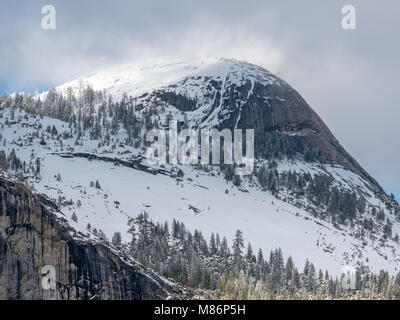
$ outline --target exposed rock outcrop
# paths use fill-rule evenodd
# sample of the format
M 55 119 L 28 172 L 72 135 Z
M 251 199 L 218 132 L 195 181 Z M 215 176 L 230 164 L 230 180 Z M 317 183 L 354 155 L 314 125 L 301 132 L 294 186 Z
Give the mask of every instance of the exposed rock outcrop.
M 173 293 L 172 287 L 162 278 L 146 270 L 137 263 L 124 261 L 115 251 L 105 245 L 76 240 L 70 233 L 71 229 L 58 218 L 24 185 L 4 177 L 0 176 L 0 299 L 164 299 Z M 43 278 L 42 269 L 45 265 L 55 269 L 55 290 L 48 290 L 43 288 L 42 283 Z
M 156 90 L 150 94 L 148 100 L 150 101 L 152 96 L 165 103 L 173 106 L 182 112 L 188 113 L 189 120 L 193 111 L 202 108 L 204 100 L 212 106 L 209 111 L 202 113 L 203 117 L 197 120 L 197 126 L 201 127 L 213 122 L 213 118 L 218 118 L 218 126 L 220 130 L 227 128 L 232 129 L 237 128 L 246 129 L 250 128 L 255 130 L 255 135 L 263 139 L 274 133 L 294 135 L 300 134 L 308 144 L 312 147 L 314 152 L 320 154 L 322 162 L 330 164 L 339 165 L 362 176 L 374 186 L 374 191 L 383 195 L 385 194 L 381 186 L 358 163 L 341 145 L 322 120 L 297 91 L 283 80 L 258 67 L 253 66 L 260 69 L 265 78 L 273 76 L 276 81 L 266 82 L 262 80 L 247 80 L 243 78 L 241 84 L 231 81 L 229 73 L 224 81 L 206 80 L 202 83 L 195 76 L 186 78 L 176 85 L 171 85 L 165 88 Z M 188 98 L 191 92 L 186 92 L 188 96 L 182 95 L 181 91 L 175 92 L 177 86 L 181 90 L 185 83 L 190 81 L 199 83 L 199 90 L 204 98 L 201 102 Z

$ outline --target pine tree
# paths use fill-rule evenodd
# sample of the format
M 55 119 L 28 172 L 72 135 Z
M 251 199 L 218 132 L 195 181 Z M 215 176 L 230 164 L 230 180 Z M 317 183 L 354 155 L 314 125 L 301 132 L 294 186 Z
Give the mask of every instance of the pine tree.
M 246 259 L 250 261 L 253 259 L 253 251 L 250 243 L 249 241 L 247 248 L 247 250 Z
M 209 249 L 210 247 L 210 254 L 214 255 L 215 254 L 217 253 L 217 249 L 214 233 L 211 234 Z
M 40 160 L 38 157 L 36 160 L 36 174 L 40 174 L 40 169 L 41 165 Z
M 74 211 L 71 217 L 72 220 L 77 223 L 78 222 L 78 218 L 75 212 Z
M 220 237 L 218 233 L 216 233 L 216 247 L 217 251 L 219 251 L 221 243 L 220 241 Z
M 8 168 L 8 163 L 5 152 L 2 149 L 0 152 L 0 169 L 5 170 L 5 172 Z
M 117 247 L 121 245 L 122 244 L 122 240 L 121 233 L 119 232 L 115 232 L 112 238 L 112 244 Z
M 226 237 L 223 237 L 223 239 L 221 243 L 220 252 L 220 254 L 224 257 L 225 257 L 229 254 L 229 250 L 228 243 Z
M 260 247 L 258 253 L 257 258 L 257 262 L 259 263 L 263 262 L 264 259 L 262 250 Z
M 232 248 L 233 250 L 233 255 L 236 262 L 240 261 L 242 255 L 242 251 L 244 247 L 243 232 L 238 229 L 235 235 Z

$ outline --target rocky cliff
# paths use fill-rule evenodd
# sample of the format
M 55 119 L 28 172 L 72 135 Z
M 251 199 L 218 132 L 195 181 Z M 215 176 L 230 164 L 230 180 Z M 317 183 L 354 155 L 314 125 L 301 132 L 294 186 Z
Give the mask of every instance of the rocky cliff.
M 70 234 L 71 229 L 61 221 L 24 185 L 0 175 L 0 299 L 163 299 L 168 297 L 173 291 L 170 285 L 161 278 L 145 270 L 139 265 L 132 262 L 124 261 L 116 252 L 102 244 L 96 244 L 77 240 Z M 41 282 L 52 278 L 42 273 L 49 272 L 49 268 L 55 271 L 55 284 L 48 289 Z
M 147 100 L 151 101 L 155 97 L 167 104 L 176 107 L 179 111 L 187 113 L 189 119 L 193 118 L 192 114 L 202 108 L 205 99 L 212 106 L 207 112 L 202 112 L 200 117 L 195 121 L 197 126 L 208 126 L 217 119 L 217 127 L 221 130 L 227 128 L 231 129 L 238 128 L 244 129 L 251 128 L 255 129 L 256 142 L 262 150 L 267 149 L 261 144 L 273 134 L 286 135 L 290 138 L 294 136 L 302 137 L 301 141 L 311 147 L 314 154 L 318 154 L 321 162 L 331 164 L 339 165 L 360 175 L 370 182 L 376 192 L 384 194 L 383 189 L 358 163 L 341 145 L 318 115 L 307 103 L 298 92 L 283 80 L 271 74 L 266 70 L 260 68 L 262 77 L 253 79 L 242 79 L 238 82 L 232 80 L 232 74 L 228 73 L 225 79 L 199 79 L 194 76 L 186 78 L 177 84 L 159 89 L 150 94 Z M 193 100 L 189 98 L 191 87 L 182 92 L 182 87 L 189 82 L 195 83 L 206 98 Z M 241 64 L 234 61 L 227 61 L 232 64 Z M 260 152 L 256 149 L 256 156 L 260 156 Z M 245 67 L 249 65 L 245 63 L 241 63 Z M 271 76 L 275 81 L 269 81 Z

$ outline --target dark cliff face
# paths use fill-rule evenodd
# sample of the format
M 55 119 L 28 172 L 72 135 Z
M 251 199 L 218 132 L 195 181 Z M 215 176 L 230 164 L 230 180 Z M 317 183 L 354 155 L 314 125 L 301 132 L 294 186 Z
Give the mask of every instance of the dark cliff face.
M 33 193 L 22 184 L 0 177 L 0 299 L 164 299 L 173 292 L 172 288 L 162 279 L 156 275 L 143 270 L 141 266 L 125 262 L 109 248 L 101 244 L 92 244 L 75 240 L 70 235 L 67 227 L 62 225 L 54 214 L 49 211 Z M 56 289 L 51 291 L 43 288 L 42 283 L 43 277 L 42 270 L 43 266 L 53 266 L 55 271 Z
M 215 117 L 214 110 L 217 109 L 219 122 L 218 129 L 230 128 L 255 129 L 256 142 L 267 138 L 273 134 L 301 136 L 305 143 L 313 148 L 314 153 L 319 155 L 321 161 L 328 164 L 339 165 L 360 175 L 369 181 L 375 192 L 385 194 L 380 186 L 341 145 L 318 115 L 312 109 L 296 90 L 283 80 L 273 76 L 278 80 L 274 83 L 266 84 L 261 82 L 244 80 L 240 86 L 230 82 L 228 78 L 224 81 L 209 80 L 207 85 L 199 86 L 199 90 L 202 90 L 205 97 L 211 97 L 212 107 L 196 126 L 202 127 L 202 124 L 207 123 L 211 115 Z M 190 113 L 201 107 L 200 103 L 181 94 L 174 94 L 174 85 L 165 89 L 153 92 L 154 96 L 166 103 L 175 107 L 181 111 Z M 272 75 L 265 70 L 266 76 Z M 186 78 L 183 82 L 189 81 Z M 258 156 L 256 147 L 256 157 Z
M 284 81 L 280 79 L 280 85 L 264 86 L 256 83 L 248 100 L 241 109 L 240 116 L 237 126 L 239 128 L 254 128 L 256 132 L 263 133 L 267 135 L 276 132 L 283 134 L 301 134 L 304 138 L 315 150 L 315 152 L 320 154 L 323 162 L 336 165 L 340 165 L 362 176 L 374 186 L 376 191 L 383 192 L 383 189 L 379 185 L 358 163 L 341 145 L 318 115 L 307 103 L 296 90 Z M 266 96 L 270 98 L 266 101 L 261 98 Z

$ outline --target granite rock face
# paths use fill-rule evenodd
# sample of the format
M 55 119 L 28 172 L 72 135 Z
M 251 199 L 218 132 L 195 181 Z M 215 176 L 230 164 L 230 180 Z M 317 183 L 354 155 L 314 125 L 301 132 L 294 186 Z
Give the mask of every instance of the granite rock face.
M 110 248 L 102 244 L 80 241 L 71 236 L 69 228 L 23 184 L 11 180 L 0 176 L 0 299 L 164 299 L 174 293 L 173 289 L 166 281 L 131 261 L 127 262 Z M 55 282 L 51 281 L 53 273 Z
M 341 145 L 322 120 L 297 91 L 286 82 L 264 70 L 265 77 L 273 76 L 275 80 L 271 83 L 266 83 L 262 81 L 243 79 L 240 84 L 230 81 L 229 76 L 223 81 L 216 81 L 212 79 L 199 81 L 196 77 L 186 78 L 180 83 L 155 91 L 149 95 L 165 103 L 173 106 L 183 113 L 187 113 L 189 118 L 193 118 L 194 113 L 202 108 L 205 101 L 210 104 L 210 108 L 194 121 L 197 127 L 207 127 L 214 118 L 218 119 L 218 129 L 255 129 L 256 141 L 258 136 L 262 140 L 273 134 L 293 136 L 301 136 L 303 140 L 312 147 L 314 152 L 319 154 L 323 163 L 339 165 L 360 175 L 370 182 L 376 193 L 384 194 L 383 189 L 358 163 Z M 198 89 L 203 98 L 200 102 L 188 97 L 179 92 L 175 92 L 176 88 L 182 88 L 185 82 L 198 82 Z

